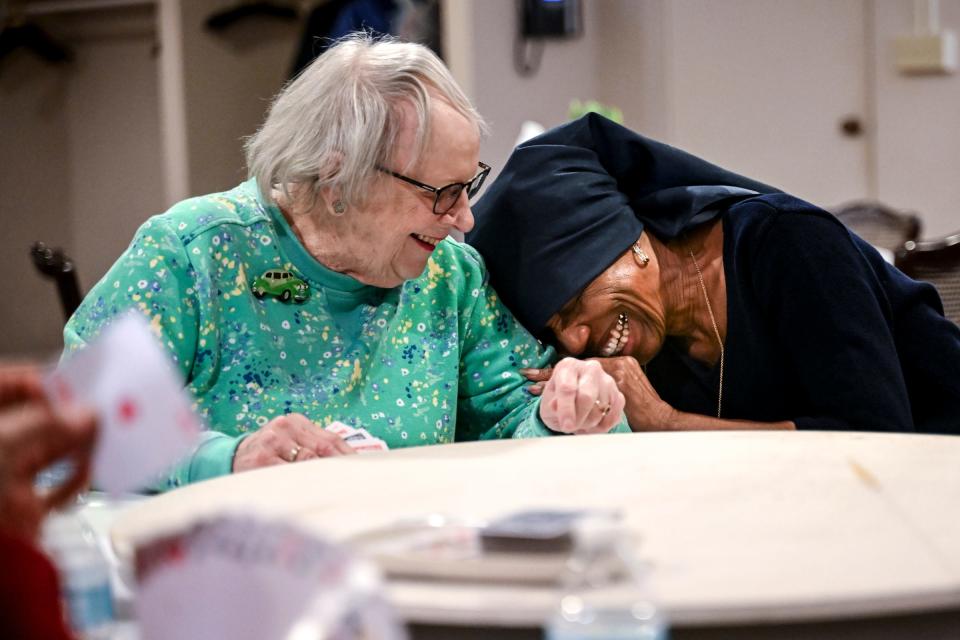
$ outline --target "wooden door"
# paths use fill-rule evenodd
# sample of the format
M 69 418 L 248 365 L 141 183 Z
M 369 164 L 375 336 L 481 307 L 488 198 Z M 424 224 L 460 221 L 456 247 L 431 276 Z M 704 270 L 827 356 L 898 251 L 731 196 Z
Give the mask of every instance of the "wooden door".
M 868 70 L 869 9 L 864 0 L 806 0 L 799 2 L 760 0 L 674 0 L 665 4 L 664 27 L 667 133 L 670 142 L 731 169 L 770 183 L 827 208 L 851 199 L 867 196 L 872 190 Z

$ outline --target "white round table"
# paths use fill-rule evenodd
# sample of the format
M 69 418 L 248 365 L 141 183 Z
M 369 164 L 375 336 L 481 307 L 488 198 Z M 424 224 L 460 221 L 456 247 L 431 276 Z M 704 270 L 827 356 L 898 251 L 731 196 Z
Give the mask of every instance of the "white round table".
M 785 628 L 807 629 L 796 637 L 848 636 L 858 628 L 878 638 L 884 630 L 926 629 L 927 637 L 960 637 L 960 437 L 862 433 L 702 432 L 583 436 L 432 446 L 286 465 L 208 481 L 153 498 L 126 511 L 112 526 L 111 536 L 120 557 L 129 557 L 133 545 L 215 513 L 243 511 L 286 518 L 340 541 L 412 516 L 438 513 L 486 520 L 522 509 L 568 509 L 584 507 L 621 510 L 626 526 L 639 537 L 638 555 L 651 566 L 650 577 L 660 603 L 675 627 L 674 637 L 705 637 L 694 632 L 739 629 L 737 637 L 785 637 Z M 558 599 L 553 588 L 404 579 L 390 582 L 390 596 L 403 617 L 414 624 L 463 627 L 537 628 Z

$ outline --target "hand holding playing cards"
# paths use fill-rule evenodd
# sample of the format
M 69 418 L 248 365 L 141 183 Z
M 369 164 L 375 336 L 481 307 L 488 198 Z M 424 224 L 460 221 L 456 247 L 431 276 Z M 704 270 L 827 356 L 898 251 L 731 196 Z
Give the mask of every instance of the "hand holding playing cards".
M 42 521 L 48 511 L 63 504 L 87 484 L 90 471 L 91 455 L 96 435 L 96 424 L 92 413 L 67 410 L 57 413 L 51 408 L 43 392 L 39 372 L 32 366 L 5 366 L 0 369 L 0 527 L 29 540 L 35 539 Z M 74 472 L 63 484 L 46 493 L 38 492 L 34 485 L 37 473 L 63 457 L 74 461 Z
M 321 428 L 302 414 L 293 413 L 278 417 L 269 422 L 257 432 L 243 440 L 237 450 L 233 463 L 233 471 L 238 472 L 277 464 L 301 461 L 321 457 L 327 457 L 352 454 L 356 452 L 337 434 Z
M 604 433 L 613 428 L 621 419 L 625 401 L 614 380 L 597 362 L 565 358 L 557 363 L 542 389 L 540 415 L 545 424 L 554 431 L 579 434 Z

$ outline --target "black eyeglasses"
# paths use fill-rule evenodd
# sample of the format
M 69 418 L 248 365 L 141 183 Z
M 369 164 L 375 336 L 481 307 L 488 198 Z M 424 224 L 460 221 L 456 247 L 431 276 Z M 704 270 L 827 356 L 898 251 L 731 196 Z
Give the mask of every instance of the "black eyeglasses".
M 435 215 L 444 215 L 454 207 L 462 192 L 466 189 L 468 199 L 472 198 L 479 191 L 492 168 L 482 162 L 478 162 L 480 172 L 468 182 L 462 183 L 456 182 L 437 188 L 418 181 L 380 166 L 377 169 L 398 179 L 434 194 L 435 198 L 432 210 Z

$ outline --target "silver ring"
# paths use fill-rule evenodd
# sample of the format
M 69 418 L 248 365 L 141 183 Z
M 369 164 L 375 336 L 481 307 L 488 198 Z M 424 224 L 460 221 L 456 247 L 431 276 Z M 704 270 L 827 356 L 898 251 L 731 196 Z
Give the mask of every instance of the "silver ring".
M 297 446 L 290 450 L 289 455 L 289 462 L 295 462 L 301 450 L 301 447 Z

